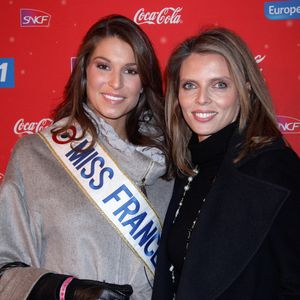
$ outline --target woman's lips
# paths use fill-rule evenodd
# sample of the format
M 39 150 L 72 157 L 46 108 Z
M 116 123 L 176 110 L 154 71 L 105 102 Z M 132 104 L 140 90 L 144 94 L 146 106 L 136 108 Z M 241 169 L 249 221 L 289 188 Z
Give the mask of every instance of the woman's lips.
M 205 122 L 209 121 L 214 118 L 217 114 L 217 112 L 199 112 L 195 111 L 197 112 L 192 112 L 193 115 L 196 120 L 201 122 Z
M 110 94 L 104 93 L 102 93 L 103 97 L 108 100 L 113 101 L 122 101 L 126 99 L 125 97 L 117 95 Z

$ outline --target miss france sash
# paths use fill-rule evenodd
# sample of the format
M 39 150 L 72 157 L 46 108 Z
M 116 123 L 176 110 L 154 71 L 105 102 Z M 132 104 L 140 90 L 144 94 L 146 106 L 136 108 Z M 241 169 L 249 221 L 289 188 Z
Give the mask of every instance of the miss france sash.
M 81 135 L 81 129 L 78 124 L 74 124 L 63 134 L 51 133 L 52 126 L 48 127 L 39 133 L 39 135 L 49 148 L 71 177 L 88 198 L 106 218 L 132 250 L 145 264 L 153 274 L 156 265 L 157 251 L 161 233 L 161 224 L 159 219 L 154 210 L 144 195 L 117 165 L 104 149 L 97 143 L 90 149 L 83 151 L 89 144 L 91 137 L 88 132 L 81 140 L 75 141 L 72 139 Z

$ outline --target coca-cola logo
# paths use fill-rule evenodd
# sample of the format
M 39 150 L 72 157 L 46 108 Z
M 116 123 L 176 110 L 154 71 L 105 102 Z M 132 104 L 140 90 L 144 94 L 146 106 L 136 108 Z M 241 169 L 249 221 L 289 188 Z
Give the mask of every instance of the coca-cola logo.
M 266 55 L 256 55 L 255 58 L 256 63 L 259 64 L 264 61 L 264 60 L 266 57 Z M 259 68 L 262 73 L 263 69 L 263 68 L 261 67 Z
M 256 55 L 255 58 L 256 63 L 258 64 L 262 62 L 266 57 L 266 55 L 262 56 L 263 55 Z
M 179 13 L 181 12 L 183 8 L 181 7 L 174 8 L 172 7 L 165 7 L 159 11 L 153 12 L 146 12 L 144 8 L 139 9 L 136 13 L 134 17 L 134 22 L 137 24 L 177 24 L 182 23 L 181 16 Z
M 43 129 L 49 126 L 53 123 L 52 119 L 46 118 L 44 118 L 37 122 L 24 122 L 26 121 L 22 118 L 15 123 L 14 128 L 14 133 L 19 135 L 26 134 L 32 134 L 40 132 Z

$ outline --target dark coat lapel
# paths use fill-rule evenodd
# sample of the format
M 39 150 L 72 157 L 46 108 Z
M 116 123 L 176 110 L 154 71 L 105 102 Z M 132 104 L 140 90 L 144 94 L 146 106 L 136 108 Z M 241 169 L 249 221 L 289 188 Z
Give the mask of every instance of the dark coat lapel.
M 258 250 L 270 228 L 275 217 L 289 194 L 289 191 L 280 187 L 257 179 L 240 172 L 232 163 L 231 157 L 226 157 L 222 165 L 215 183 L 207 198 L 193 233 L 182 274 L 176 299 L 198 300 L 201 294 L 201 300 L 214 300 L 223 293 L 241 273 Z

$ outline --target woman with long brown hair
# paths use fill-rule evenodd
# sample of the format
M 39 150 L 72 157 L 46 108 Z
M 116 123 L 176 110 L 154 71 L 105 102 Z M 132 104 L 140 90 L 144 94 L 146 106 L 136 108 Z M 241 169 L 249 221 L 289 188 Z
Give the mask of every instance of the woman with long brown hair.
M 146 34 L 131 20 L 123 16 L 113 15 L 101 19 L 88 30 L 79 49 L 75 67 L 66 86 L 63 102 L 54 111 L 54 124 L 37 135 L 28 136 L 20 140 L 14 148 L 0 192 L 0 289 L 0 299 L 46 299 L 120 299 L 147 300 L 151 298 L 153 277 L 161 226 L 172 191 L 172 181 L 167 180 L 169 161 L 164 117 L 161 75 L 157 58 Z

